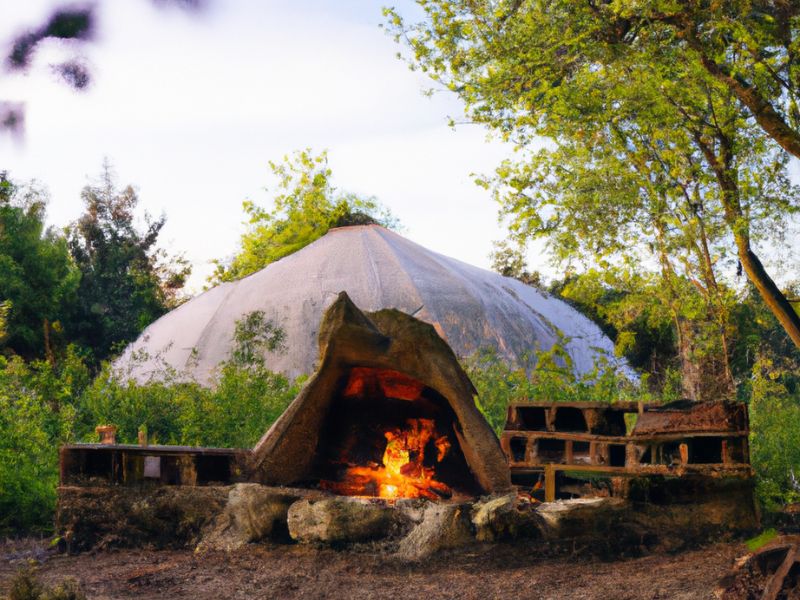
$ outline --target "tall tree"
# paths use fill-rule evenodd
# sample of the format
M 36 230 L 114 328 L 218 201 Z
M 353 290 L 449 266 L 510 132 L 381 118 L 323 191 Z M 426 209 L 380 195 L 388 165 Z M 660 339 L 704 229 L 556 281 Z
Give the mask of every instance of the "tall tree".
M 90 348 L 98 359 L 106 358 L 121 344 L 133 340 L 146 326 L 176 305 L 179 300 L 178 294 L 190 272 L 190 267 L 182 257 L 169 257 L 158 245 L 159 235 L 165 223 L 164 215 L 154 220 L 145 214 L 144 230 L 137 227 L 135 215 L 138 197 L 132 185 L 119 189 L 110 164 L 105 161 L 99 181 L 84 188 L 81 195 L 85 206 L 85 212 L 72 227 L 69 245 L 74 260 L 82 274 L 75 313 L 70 324 L 70 335 L 85 347 Z
M 642 164 L 650 171 L 668 170 L 654 191 L 656 199 L 664 185 L 681 187 L 669 171 L 676 163 L 702 186 L 713 186 L 723 219 L 743 269 L 795 344 L 800 348 L 800 318 L 766 270 L 755 250 L 754 237 L 761 215 L 749 210 L 748 203 L 762 194 L 750 187 L 754 165 L 767 166 L 767 177 L 785 179 L 785 158 L 772 146 L 753 113 L 737 109 L 734 92 L 686 52 L 695 52 L 666 24 L 658 27 L 649 22 L 630 26 L 637 6 L 654 11 L 661 7 L 684 6 L 658 2 L 628 3 L 504 0 L 497 2 L 462 0 L 428 0 L 420 3 L 428 19 L 409 27 L 395 11 L 387 11 L 398 40 L 405 39 L 414 53 L 412 61 L 465 100 L 469 116 L 524 146 L 544 135 L 558 144 L 585 145 L 591 150 L 635 143 L 633 160 L 640 155 L 641 136 L 657 156 Z M 783 216 L 797 207 L 783 195 L 769 207 L 772 216 Z M 608 196 L 596 206 L 619 203 L 618 197 Z M 775 190 L 776 186 L 756 181 L 757 187 Z M 535 212 L 520 206 L 525 215 Z
M 280 163 L 270 161 L 269 166 L 278 183 L 271 210 L 265 209 L 250 201 L 245 201 L 242 206 L 248 218 L 248 229 L 241 237 L 239 250 L 230 261 L 216 261 L 217 268 L 209 281 L 215 283 L 239 279 L 263 268 L 269 264 L 297 251 L 321 237 L 333 227 L 374 223 L 389 227 L 397 227 L 397 219 L 374 198 L 339 191 L 331 183 L 332 172 L 328 165 L 327 150 L 315 155 L 309 148 L 285 157 Z
M 797 103 L 800 86 L 800 64 L 798 60 L 798 34 L 800 30 L 800 6 L 795 2 L 764 0 L 736 0 L 721 2 L 690 2 L 674 3 L 658 1 L 641 2 L 627 0 L 620 2 L 587 2 L 576 7 L 590 16 L 582 25 L 585 34 L 597 36 L 598 41 L 616 49 L 623 56 L 639 45 L 669 45 L 683 60 L 693 62 L 728 89 L 737 101 L 744 116 L 753 118 L 760 128 L 785 150 L 796 157 L 800 157 L 800 114 Z M 525 3 L 515 2 L 521 11 Z
M 20 187 L 11 182 L 5 173 L 0 173 L 0 303 L 5 332 L 4 339 L 0 339 L 0 348 L 30 358 L 52 358 L 51 334 L 58 329 L 68 307 L 74 299 L 80 275 L 73 265 L 64 236 L 52 229 L 46 229 L 44 224 L 47 199 L 45 192 L 34 185 Z

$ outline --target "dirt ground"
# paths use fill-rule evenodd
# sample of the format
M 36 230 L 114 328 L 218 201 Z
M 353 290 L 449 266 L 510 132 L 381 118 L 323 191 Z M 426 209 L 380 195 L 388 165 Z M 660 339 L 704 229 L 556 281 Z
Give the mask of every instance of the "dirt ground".
M 716 581 L 730 569 L 735 558 L 747 552 L 740 543 L 722 543 L 673 555 L 654 555 L 610 562 L 586 557 L 563 556 L 546 558 L 539 555 L 535 546 L 487 545 L 451 552 L 419 565 L 400 564 L 388 558 L 367 553 L 316 549 L 302 546 L 251 546 L 238 552 L 197 554 L 187 551 L 118 550 L 72 556 L 48 554 L 43 542 L 23 541 L 0 543 L 0 598 L 7 593 L 9 582 L 22 562 L 36 557 L 41 563 L 39 570 L 42 580 L 52 585 L 69 575 L 78 579 L 90 599 L 159 598 L 217 599 L 262 598 L 313 599 L 479 599 L 505 598 L 536 599 L 683 600 L 712 598 Z

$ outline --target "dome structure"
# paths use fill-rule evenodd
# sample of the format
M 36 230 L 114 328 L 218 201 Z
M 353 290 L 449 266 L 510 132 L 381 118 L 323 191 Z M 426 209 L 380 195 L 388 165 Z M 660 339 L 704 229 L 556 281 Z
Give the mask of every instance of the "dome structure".
M 223 283 L 187 302 L 150 325 L 116 362 L 116 370 L 141 382 L 160 377 L 165 365 L 200 384 L 213 384 L 217 367 L 231 356 L 236 322 L 257 310 L 285 333 L 283 348 L 265 355 L 267 367 L 292 377 L 313 372 L 317 354 L 317 339 L 321 316 L 342 290 L 365 312 L 393 307 L 431 324 L 459 357 L 467 357 L 484 347 L 492 347 L 504 359 L 523 366 L 535 349 L 548 349 L 563 336 L 577 374 L 589 372 L 600 355 L 614 363 L 613 343 L 592 321 L 561 300 L 511 278 L 438 254 L 376 224 L 336 228 L 306 247 L 239 281 Z

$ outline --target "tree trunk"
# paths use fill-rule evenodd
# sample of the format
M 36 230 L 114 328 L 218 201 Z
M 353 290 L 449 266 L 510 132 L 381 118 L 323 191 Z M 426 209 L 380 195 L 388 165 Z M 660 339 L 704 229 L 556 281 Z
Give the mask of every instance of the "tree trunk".
M 700 364 L 695 354 L 695 346 L 694 342 L 696 335 L 693 325 L 689 320 L 676 315 L 675 320 L 678 338 L 678 349 L 681 368 L 681 387 L 684 398 L 696 401 L 703 400 L 702 383 L 703 375 L 701 371 Z
M 663 224 L 656 218 L 653 223 L 655 228 L 659 260 L 661 267 L 663 281 L 668 291 L 670 308 L 675 325 L 681 374 L 681 389 L 684 397 L 696 401 L 700 399 L 700 372 L 694 356 L 694 332 L 690 322 L 681 316 L 677 307 L 679 305 L 680 299 L 674 285 L 676 276 L 672 265 L 664 247 L 664 239 Z
M 780 323 L 796 347 L 800 348 L 800 316 L 766 271 L 762 263 L 751 247 L 747 220 L 743 214 L 739 197 L 739 187 L 731 170 L 732 156 L 729 139 L 720 133 L 719 138 L 722 156 L 718 156 L 711 147 L 699 134 L 695 134 L 695 139 L 713 170 L 720 187 L 726 222 L 733 234 L 741 264 L 749 279 L 754 285 L 767 306 Z
M 786 297 L 780 290 L 764 268 L 759 258 L 752 250 L 750 246 L 749 238 L 735 235 L 739 256 L 743 269 L 760 294 L 765 303 L 778 320 L 796 346 L 800 349 L 800 317 Z
M 683 33 L 691 48 L 696 51 L 705 70 L 729 89 L 741 103 L 747 107 L 761 128 L 786 151 L 795 157 L 800 158 L 800 133 L 791 127 L 783 116 L 775 108 L 759 91 L 755 86 L 733 73 L 726 67 L 719 64 L 707 54 L 705 48 L 689 26 Z
M 48 319 L 44 319 L 43 326 L 44 346 L 46 359 L 51 366 L 55 366 L 55 359 L 50 340 L 50 331 L 51 327 Z
M 697 219 L 700 236 L 700 257 L 703 265 L 704 277 L 706 281 L 707 299 L 718 325 L 721 344 L 725 384 L 727 388 L 726 394 L 729 398 L 735 396 L 736 390 L 736 384 L 730 364 L 730 345 L 728 341 L 727 330 L 729 314 L 724 305 L 724 301 L 721 297 L 719 286 L 714 272 L 714 268 L 703 218 L 697 214 Z

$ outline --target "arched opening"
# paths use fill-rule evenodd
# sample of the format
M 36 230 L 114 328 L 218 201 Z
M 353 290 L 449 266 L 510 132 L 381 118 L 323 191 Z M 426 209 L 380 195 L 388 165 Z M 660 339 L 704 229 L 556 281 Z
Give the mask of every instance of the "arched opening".
M 310 483 L 342 495 L 394 498 L 425 498 L 438 500 L 478 495 L 481 491 L 468 465 L 461 446 L 463 438 L 455 413 L 449 403 L 441 394 L 399 371 L 366 367 L 353 367 L 341 377 L 330 403 L 320 434 Z

